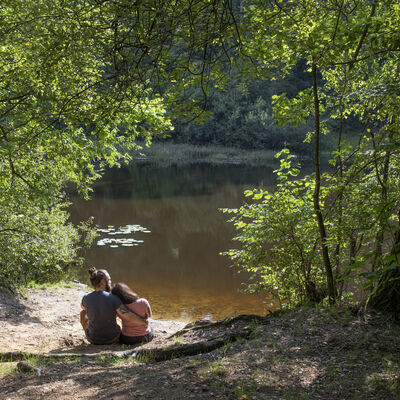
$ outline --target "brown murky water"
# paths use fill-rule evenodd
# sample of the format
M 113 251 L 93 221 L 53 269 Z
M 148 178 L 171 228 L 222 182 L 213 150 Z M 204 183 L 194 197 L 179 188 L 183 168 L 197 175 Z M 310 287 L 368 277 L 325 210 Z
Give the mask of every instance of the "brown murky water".
M 113 170 L 97 186 L 91 201 L 75 199 L 70 214 L 74 223 L 93 216 L 101 231 L 96 243 L 83 254 L 86 262 L 80 274 L 81 280 L 87 280 L 86 270 L 91 266 L 109 269 L 113 282 L 122 281 L 130 285 L 139 295 L 148 299 L 152 307 L 154 318 L 190 321 L 209 316 L 214 320 L 243 313 L 264 314 L 273 308 L 267 294 L 253 295 L 238 293 L 248 277 L 243 273 L 239 274 L 231 265 L 230 259 L 219 254 L 236 246 L 232 239 L 235 233 L 231 224 L 226 223 L 227 216 L 219 212 L 218 208 L 240 206 L 244 200 L 243 191 L 248 188 L 260 185 L 266 187 L 273 185 L 272 169 L 230 165 L 215 166 L 204 164 L 185 166 L 156 167 L 150 164 L 138 164 L 124 170 Z

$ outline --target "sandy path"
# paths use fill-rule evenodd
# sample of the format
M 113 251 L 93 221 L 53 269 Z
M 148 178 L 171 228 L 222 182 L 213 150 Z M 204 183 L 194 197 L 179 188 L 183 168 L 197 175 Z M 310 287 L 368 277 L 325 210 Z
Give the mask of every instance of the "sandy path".
M 86 340 L 79 321 L 80 303 L 82 296 L 90 291 L 85 285 L 77 283 L 69 287 L 41 290 L 29 290 L 25 297 L 14 298 L 5 292 L 0 291 L 0 332 L 0 352 L 19 351 L 37 353 L 82 353 L 99 352 L 99 346 L 90 345 Z M 171 334 L 181 329 L 187 323 L 174 321 L 151 320 L 155 333 L 155 338 L 151 343 L 151 347 L 163 345 Z M 118 350 L 124 346 L 112 345 L 110 346 L 101 346 L 101 351 Z

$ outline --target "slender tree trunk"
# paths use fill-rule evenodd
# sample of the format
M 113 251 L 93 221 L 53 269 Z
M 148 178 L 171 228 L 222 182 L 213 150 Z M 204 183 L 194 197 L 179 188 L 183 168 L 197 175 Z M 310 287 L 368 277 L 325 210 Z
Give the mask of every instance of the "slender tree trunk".
M 371 131 L 371 136 L 374 150 L 375 150 L 374 158 L 375 174 L 376 172 L 377 181 L 381 188 L 381 203 L 386 205 L 388 200 L 388 188 L 387 188 L 389 173 L 390 159 L 391 155 L 390 152 L 386 152 L 384 159 L 384 163 L 383 168 L 381 173 L 377 159 L 376 150 L 375 135 Z M 385 228 L 388 224 L 388 218 L 387 213 L 382 213 L 378 220 L 378 224 L 379 230 L 376 236 L 376 251 L 374 259 L 372 263 L 372 271 L 379 269 L 383 267 L 382 260 L 383 251 L 384 235 Z M 391 137 L 389 136 L 390 141 L 393 142 Z
M 316 214 L 316 217 L 319 229 L 323 259 L 326 274 L 329 303 L 334 304 L 336 300 L 336 293 L 332 268 L 330 261 L 327 243 L 327 236 L 320 204 L 320 189 L 321 183 L 320 160 L 320 111 L 317 81 L 317 67 L 314 61 L 312 66 L 313 86 L 314 105 L 315 119 L 314 151 L 315 187 L 313 197 L 314 210 Z
M 334 276 L 335 282 L 337 282 L 341 272 L 341 265 L 340 256 L 342 241 L 342 236 L 341 232 L 343 220 L 343 190 L 340 190 L 337 201 L 339 205 L 338 216 L 338 232 L 336 248 L 334 254 L 334 262 L 335 266 L 334 270 L 335 272 Z M 343 162 L 342 147 L 343 121 L 343 108 L 342 99 L 340 99 L 339 104 L 339 113 L 340 117 L 339 121 L 338 142 L 337 147 L 339 163 L 339 173 L 340 181 L 343 182 L 343 169 L 344 171 Z M 340 298 L 343 289 L 344 281 L 342 280 L 336 288 L 336 293 Z

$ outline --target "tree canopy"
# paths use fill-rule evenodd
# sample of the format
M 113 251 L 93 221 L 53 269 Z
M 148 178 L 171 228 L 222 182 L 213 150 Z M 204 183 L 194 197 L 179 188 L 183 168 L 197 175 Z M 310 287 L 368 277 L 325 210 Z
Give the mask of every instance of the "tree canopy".
M 105 165 L 115 165 L 123 156 L 119 150 L 120 146 L 134 146 L 134 137 L 140 133 L 149 136 L 164 130 L 168 125 L 161 99 L 144 87 L 144 83 L 137 79 L 127 84 L 120 82 L 112 59 L 113 33 L 109 14 L 104 15 L 100 12 L 103 7 L 95 2 L 40 1 L 4 1 L 0 7 L 1 66 L 0 101 L 0 209 L 0 246 L 1 250 L 0 271 L 2 282 L 8 286 L 32 279 L 48 279 L 55 274 L 62 275 L 63 269 L 59 264 L 66 265 L 76 257 L 74 247 L 78 239 L 63 210 L 67 204 L 63 192 L 66 185 L 75 184 L 80 192 L 86 195 L 93 180 L 97 178 Z
M 193 98 L 184 102 L 193 87 L 198 87 L 204 97 L 211 82 L 223 85 L 226 75 L 219 72 L 230 63 L 237 26 L 235 7 L 230 1 L 165 1 L 143 0 L 136 2 L 121 0 L 112 1 L 86 0 L 82 1 L 48 0 L 31 1 L 5 0 L 0 7 L 0 209 L 0 280 L 6 286 L 23 283 L 31 279 L 40 280 L 62 273 L 76 256 L 76 247 L 79 239 L 72 226 L 67 223 L 65 188 L 74 188 L 87 197 L 92 182 L 100 176 L 105 167 L 128 161 L 134 151 L 141 151 L 136 142 L 138 138 L 147 145 L 154 137 L 168 133 L 171 129 L 170 114 L 195 112 L 197 106 Z
M 253 192 L 253 200 L 261 202 L 243 206 L 240 210 L 232 210 L 234 223 L 241 232 L 237 239 L 243 244 L 243 248 L 229 253 L 240 265 L 254 273 L 259 285 L 276 291 L 286 301 L 317 300 L 323 292 L 333 302 L 341 295 L 343 282 L 355 271 L 368 278 L 375 290 L 369 302 L 372 306 L 374 296 L 398 285 L 399 195 L 398 189 L 399 153 L 397 128 L 399 44 L 396 26 L 398 21 L 400 9 L 396 2 L 388 1 L 310 1 L 300 2 L 252 2 L 244 16 L 246 33 L 242 36 L 243 47 L 258 66 L 261 74 L 277 77 L 287 74 L 300 60 L 306 60 L 311 76 L 309 88 L 292 97 L 283 94 L 274 97 L 276 120 L 283 125 L 289 122 L 302 123 L 312 117 L 315 128 L 309 132 L 308 140 L 313 144 L 314 174 L 303 179 L 289 179 L 299 173 L 292 168 L 290 159 L 284 158 L 277 174 L 281 182 L 276 193 Z M 332 155 L 332 171 L 322 174 L 320 167 L 320 142 L 322 134 L 336 137 L 337 148 Z M 350 116 L 356 116 L 362 123 L 357 146 L 353 147 L 343 141 L 343 123 Z M 398 300 L 393 289 L 389 300 L 374 302 L 393 306 Z M 338 129 L 328 129 L 328 119 L 338 119 Z M 289 277 L 297 282 L 290 284 L 293 292 L 284 291 Z
M 5 285 L 57 276 L 76 257 L 77 233 L 67 222 L 65 188 L 75 186 L 82 195 L 87 195 L 93 182 L 106 166 L 112 166 L 129 159 L 126 150 L 141 150 L 135 141 L 139 138 L 148 144 L 156 135 L 163 135 L 171 129 L 171 116 L 178 114 L 194 115 L 199 111 L 193 92 L 207 97 L 210 87 L 226 88 L 230 69 L 243 81 L 253 77 L 278 82 L 301 65 L 306 70 L 309 81 L 296 95 L 280 91 L 272 96 L 274 117 L 278 125 L 307 124 L 309 131 L 305 140 L 313 148 L 314 174 L 300 179 L 287 150 L 281 153 L 281 167 L 277 172 L 280 183 L 276 193 L 253 191 L 253 201 L 232 213 L 243 247 L 229 253 L 241 266 L 254 272 L 259 287 L 272 289 L 285 301 L 319 300 L 327 295 L 331 303 L 341 296 L 343 281 L 360 269 L 374 290 L 369 304 L 389 304 L 381 296 L 387 288 L 398 284 L 399 204 L 399 138 L 398 134 L 399 78 L 398 71 L 400 6 L 391 0 L 265 1 L 201 0 L 189 1 L 137 0 L 31 1 L 5 0 L 0 7 L 0 186 L 0 278 Z M 321 138 L 325 135 L 337 141 L 337 148 L 332 154 L 332 170 L 322 174 L 320 164 Z M 361 121 L 357 147 L 343 141 L 343 126 L 350 117 Z

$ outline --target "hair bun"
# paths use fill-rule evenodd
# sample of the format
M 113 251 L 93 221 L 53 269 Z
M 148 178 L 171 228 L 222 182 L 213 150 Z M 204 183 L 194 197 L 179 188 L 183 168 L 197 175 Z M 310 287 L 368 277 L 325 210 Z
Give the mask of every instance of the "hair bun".
M 90 277 L 95 277 L 97 274 L 97 269 L 95 267 L 91 267 L 88 271 L 90 275 Z

